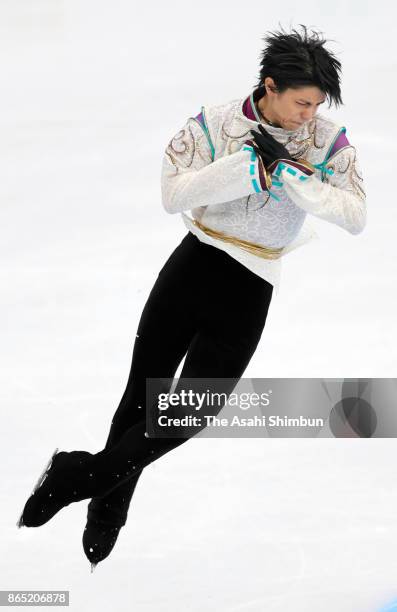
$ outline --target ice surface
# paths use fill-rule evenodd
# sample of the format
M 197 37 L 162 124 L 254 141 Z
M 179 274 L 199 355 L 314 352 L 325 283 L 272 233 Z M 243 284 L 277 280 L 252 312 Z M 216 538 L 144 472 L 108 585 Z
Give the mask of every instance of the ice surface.
M 305 23 L 323 30 L 344 66 L 342 94 L 345 104 L 340 110 L 321 108 L 346 126 L 349 139 L 357 146 L 367 191 L 368 225 L 363 234 L 354 237 L 322 221 L 313 221 L 322 239 L 285 257 L 280 295 L 273 300 L 261 343 L 244 376 L 255 377 L 391 377 L 396 375 L 396 280 L 395 232 L 397 213 L 389 176 L 395 164 L 395 49 L 388 41 L 395 22 L 395 7 L 383 1 L 370 8 L 368 2 L 298 3 L 287 0 L 278 6 L 254 0 L 250 3 L 172 1 L 160 4 L 79 0 L 2 0 L 0 7 L 2 93 L 0 99 L 1 344 L 0 397 L 4 421 L 1 430 L 1 589 L 69 589 L 71 610 L 108 610 L 224 612 L 376 612 L 397 598 L 395 440 L 191 440 L 147 469 L 136 489 L 128 521 L 111 556 L 92 573 L 81 545 L 87 502 L 71 505 L 41 529 L 17 529 L 15 523 L 33 485 L 54 447 L 98 451 L 103 447 L 113 413 L 125 388 L 139 316 L 159 269 L 186 232 L 180 217 L 166 214 L 160 203 L 160 163 L 167 141 L 201 105 L 226 102 L 249 93 L 256 80 L 261 38 L 268 29 Z

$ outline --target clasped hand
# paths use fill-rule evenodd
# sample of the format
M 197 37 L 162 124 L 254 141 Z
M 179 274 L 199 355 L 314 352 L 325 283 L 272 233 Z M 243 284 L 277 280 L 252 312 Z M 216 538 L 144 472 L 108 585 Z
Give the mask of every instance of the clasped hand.
M 250 130 L 255 142 L 255 148 L 257 152 L 261 157 L 266 168 L 268 168 L 271 163 L 278 159 L 294 159 L 283 145 L 274 139 L 269 132 L 268 133 L 261 124 L 258 124 L 258 128 L 260 132 L 254 130 Z

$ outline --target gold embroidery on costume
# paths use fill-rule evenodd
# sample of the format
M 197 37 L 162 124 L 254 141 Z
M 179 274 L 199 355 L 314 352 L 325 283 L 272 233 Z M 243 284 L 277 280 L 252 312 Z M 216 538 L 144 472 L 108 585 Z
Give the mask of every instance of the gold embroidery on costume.
M 178 172 L 179 169 L 178 162 L 191 151 L 190 159 L 189 159 L 183 163 L 184 167 L 190 167 L 193 161 L 195 150 L 195 141 L 189 125 L 188 127 L 189 135 L 186 129 L 181 130 L 171 139 L 166 148 L 165 153 Z
M 331 169 L 340 175 L 346 175 L 345 180 L 350 183 L 357 196 L 362 200 L 366 199 L 366 194 L 363 185 L 363 177 L 358 165 L 356 148 L 352 145 L 348 145 L 338 150 L 327 162 L 326 167 Z M 327 175 L 323 181 L 327 183 L 333 183 L 331 176 Z
M 196 152 L 203 161 L 207 163 L 208 161 L 207 145 L 204 134 L 195 137 L 191 127 L 189 124 L 185 128 L 181 130 L 171 139 L 166 148 L 165 153 L 177 172 L 180 170 L 180 164 L 182 163 L 184 168 L 188 168 L 192 166 Z
M 258 126 L 255 122 L 247 118 L 241 110 L 241 99 L 231 103 L 208 108 L 207 116 L 213 147 L 209 146 L 207 135 L 198 121 L 192 117 L 169 143 L 162 174 L 162 195 L 165 209 L 169 212 L 193 211 L 191 215 L 207 227 L 207 238 L 202 234 L 197 224 L 189 222 L 188 229 L 210 244 L 219 245 L 219 237 L 212 232 L 222 233 L 223 249 L 228 250 L 227 242 L 237 245 L 236 240 L 240 240 L 241 260 L 250 268 L 265 278 L 278 283 L 279 266 L 261 267 L 260 260 L 266 252 L 259 245 L 280 249 L 296 243 L 299 235 L 303 234 L 299 246 L 309 240 L 305 219 L 308 213 L 335 224 L 354 234 L 360 233 L 365 225 L 365 198 L 360 167 L 352 147 L 342 148 L 324 163 L 326 157 L 340 132 L 340 128 L 325 117 L 318 115 L 295 131 L 275 130 L 269 126 L 269 133 L 288 150 L 292 158 L 298 160 L 303 173 L 314 178 L 302 183 L 302 189 L 291 195 L 281 179 L 272 175 L 271 195 L 264 188 L 265 182 L 259 162 L 254 184 L 251 175 L 255 169 L 254 164 L 247 165 L 245 157 L 235 156 L 246 141 L 252 139 L 251 130 Z M 209 165 L 202 175 L 203 180 L 189 180 L 189 176 Z M 310 196 L 317 193 L 324 196 L 321 205 Z M 211 162 L 231 157 L 211 167 Z M 178 172 L 185 175 L 185 180 L 179 182 Z M 260 254 L 260 257 L 248 258 L 249 254 Z M 334 172 L 328 175 L 326 169 Z M 233 256 L 236 249 L 230 249 Z
M 304 157 L 311 147 L 318 149 L 323 149 L 325 142 L 320 143 L 319 141 L 320 137 L 318 133 L 317 123 L 316 118 L 314 118 L 305 126 L 309 134 L 305 137 L 293 136 L 288 139 L 286 146 L 291 155 L 295 157 Z
M 221 130 L 221 138 L 227 142 L 227 153 L 230 154 L 237 151 L 241 145 L 241 140 L 243 139 L 252 138 L 251 130 L 249 129 L 240 134 L 233 135 L 227 132 L 225 128 L 225 123 L 223 123 Z M 234 143 L 237 145 L 234 147 Z

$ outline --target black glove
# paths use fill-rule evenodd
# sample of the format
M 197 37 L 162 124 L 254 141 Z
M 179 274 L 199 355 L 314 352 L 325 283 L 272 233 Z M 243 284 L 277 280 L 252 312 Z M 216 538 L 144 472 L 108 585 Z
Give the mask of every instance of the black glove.
M 273 138 L 269 132 L 268 133 L 260 123 L 258 126 L 259 132 L 251 130 L 254 139 L 256 151 L 259 153 L 266 168 L 268 168 L 276 159 L 286 159 L 293 160 L 293 158 L 285 147 Z

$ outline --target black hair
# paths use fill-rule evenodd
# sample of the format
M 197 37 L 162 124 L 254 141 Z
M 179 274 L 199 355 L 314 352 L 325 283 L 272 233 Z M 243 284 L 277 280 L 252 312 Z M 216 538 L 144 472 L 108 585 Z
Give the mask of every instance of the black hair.
M 341 64 L 334 54 L 323 47 L 327 40 L 321 37 L 321 33 L 314 30 L 309 34 L 305 25 L 300 24 L 304 30 L 303 35 L 293 28 L 288 34 L 281 27 L 281 31 L 269 32 L 263 39 L 267 43 L 261 54 L 260 71 L 258 82 L 254 87 L 263 89 L 263 96 L 266 92 L 264 85 L 265 77 L 272 77 L 279 94 L 289 88 L 295 89 L 306 86 L 316 86 L 325 94 L 330 106 L 333 101 L 337 108 L 342 103 L 340 87 L 340 78 Z

